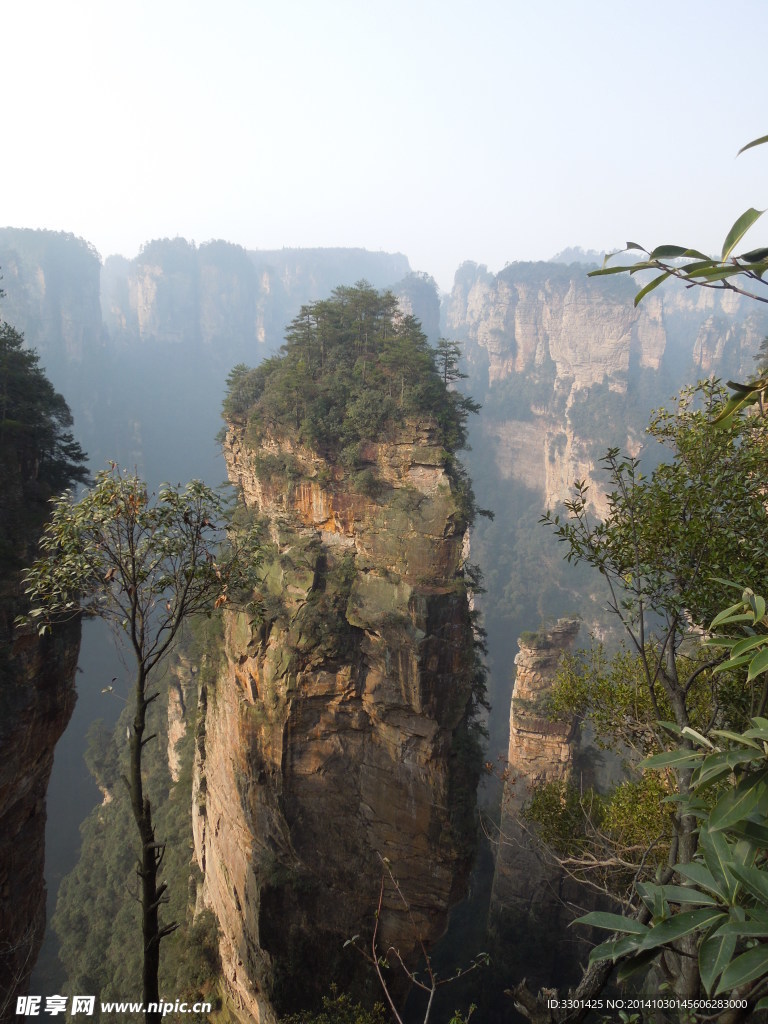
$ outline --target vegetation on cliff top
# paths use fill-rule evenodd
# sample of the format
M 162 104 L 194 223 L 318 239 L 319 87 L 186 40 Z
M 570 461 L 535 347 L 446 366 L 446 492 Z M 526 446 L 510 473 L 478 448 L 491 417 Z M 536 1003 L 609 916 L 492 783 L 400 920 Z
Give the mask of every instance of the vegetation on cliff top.
M 86 482 L 88 474 L 84 464 L 86 455 L 71 433 L 72 416 L 65 400 L 53 387 L 40 366 L 37 352 L 23 348 L 24 337 L 5 321 L 0 326 L 0 469 L 4 483 L 0 506 L 0 570 L 22 564 L 29 535 L 37 534 L 47 510 L 46 501 L 54 494 L 75 483 Z
M 399 312 L 397 298 L 390 292 L 380 293 L 363 281 L 354 286 L 336 288 L 330 298 L 303 306 L 289 327 L 280 354 L 251 369 L 241 363 L 230 372 L 223 412 L 228 421 L 248 422 L 249 439 L 256 444 L 267 432 L 284 432 L 350 470 L 361 465 L 361 444 L 394 435 L 407 420 L 417 419 L 429 425 L 435 442 L 446 451 L 446 465 L 452 468 L 452 456 L 467 444 L 466 420 L 480 406 L 450 386 L 463 376 L 458 369 L 459 348 L 442 338 L 435 350 L 430 346 L 417 318 Z

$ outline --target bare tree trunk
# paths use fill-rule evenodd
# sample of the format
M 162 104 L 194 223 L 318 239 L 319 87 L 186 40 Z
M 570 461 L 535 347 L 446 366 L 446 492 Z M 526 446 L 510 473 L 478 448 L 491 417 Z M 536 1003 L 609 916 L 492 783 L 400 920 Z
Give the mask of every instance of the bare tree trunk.
M 130 776 L 129 785 L 133 815 L 138 829 L 141 845 L 141 854 L 137 870 L 141 883 L 142 932 L 143 945 L 142 997 L 144 1003 L 146 1024 L 160 1024 L 162 1015 L 158 1008 L 159 1001 L 159 982 L 160 940 L 175 929 L 175 924 L 161 929 L 159 921 L 159 906 L 166 901 L 164 884 L 157 888 L 158 872 L 165 850 L 164 844 L 156 843 L 150 803 L 143 790 L 142 765 L 143 746 L 148 740 L 144 739 L 147 709 L 154 697 L 146 698 L 147 675 L 143 664 L 139 663 L 136 684 L 136 712 L 130 739 Z M 153 1003 L 156 1008 L 152 1012 L 147 1008 Z

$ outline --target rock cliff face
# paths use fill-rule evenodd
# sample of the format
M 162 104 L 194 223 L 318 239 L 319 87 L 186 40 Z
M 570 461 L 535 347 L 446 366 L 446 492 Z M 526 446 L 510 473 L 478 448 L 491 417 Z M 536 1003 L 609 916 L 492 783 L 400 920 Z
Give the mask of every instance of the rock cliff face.
M 2 228 L 0 232 L 0 267 L 2 271 L 2 287 L 6 294 L 3 304 L 3 318 L 14 324 L 38 351 L 49 376 L 57 387 L 64 390 L 62 378 L 68 368 L 78 367 L 75 372 L 83 373 L 83 364 L 93 359 L 103 341 L 99 295 L 100 263 L 98 253 L 85 241 L 65 233 L 39 230 Z
M 473 657 L 468 601 L 461 571 L 465 524 L 443 466 L 444 455 L 425 430 L 409 428 L 387 444 L 371 444 L 364 456 L 374 474 L 352 476 L 283 438 L 273 438 L 257 454 L 248 447 L 241 428 L 230 427 L 225 448 L 230 476 L 264 526 L 265 548 L 262 625 L 252 625 L 245 614 L 230 614 L 226 628 L 226 666 L 213 689 L 205 691 L 205 729 L 198 746 L 194 823 L 197 858 L 205 877 L 204 898 L 216 913 L 223 931 L 222 952 L 228 984 L 246 1015 L 270 1022 L 272 996 L 285 1003 L 294 976 L 317 977 L 319 986 L 351 967 L 337 964 L 343 939 L 371 930 L 386 856 L 411 905 L 411 918 L 388 889 L 379 923 L 382 944 L 395 943 L 407 958 L 420 938 L 430 942 L 443 932 L 448 909 L 462 893 L 469 862 L 477 768 L 468 753 Z
M 24 994 L 44 936 L 46 892 L 44 878 L 46 792 L 53 763 L 54 749 L 70 718 L 75 702 L 75 677 L 80 635 L 79 621 L 60 628 L 40 639 L 34 630 L 22 632 L 14 627 L 14 618 L 25 610 L 19 572 L 34 559 L 36 542 L 45 516 L 45 499 L 49 492 L 28 476 L 37 464 L 33 458 L 23 459 L 12 432 L 0 433 L 0 666 L 0 1020 L 12 1017 L 16 994 Z
M 46 794 L 56 744 L 70 719 L 76 699 L 74 682 L 79 646 L 79 623 L 60 629 L 42 641 L 35 635 L 16 635 L 13 626 L 14 606 L 3 600 L 0 604 L 0 638 L 10 657 L 0 680 L 0 802 L 0 1020 L 13 1015 L 16 993 L 25 993 L 44 936 L 46 890 L 44 878 Z
M 692 290 L 671 286 L 650 296 L 635 309 L 636 282 L 615 278 L 588 279 L 586 266 L 545 263 L 511 265 L 495 276 L 475 264 L 465 264 L 456 274 L 454 289 L 444 308 L 445 333 L 463 340 L 470 367 L 472 394 L 484 401 L 483 431 L 485 442 L 493 448 L 500 473 L 540 493 L 544 507 L 552 507 L 571 495 L 574 480 L 594 481 L 598 454 L 613 443 L 637 452 L 649 408 L 663 404 L 678 387 L 714 372 L 724 379 L 752 372 L 753 357 L 768 329 L 768 317 L 757 304 L 739 296 L 700 288 Z
M 320 298 L 339 285 L 367 279 L 377 288 L 391 287 L 436 336 L 439 306 L 434 281 L 411 274 L 407 258 L 399 253 L 368 252 L 361 249 L 297 249 L 248 251 L 231 243 L 216 241 L 197 246 L 180 238 L 150 241 L 134 259 L 109 256 L 101 267 L 98 253 L 85 241 L 60 232 L 5 228 L 0 229 L 0 269 L 6 294 L 2 314 L 24 334 L 28 345 L 37 349 L 52 383 L 67 399 L 75 419 L 77 435 L 97 471 L 111 459 L 136 469 L 155 487 L 163 480 L 192 478 L 220 480 L 223 470 L 214 438 L 220 426 L 220 399 L 228 372 L 240 361 L 253 365 L 280 347 L 286 328 L 303 303 Z
M 260 347 L 265 355 L 274 352 L 281 343 L 285 328 L 302 304 L 316 299 L 342 284 L 351 284 L 363 276 L 377 287 L 390 286 L 411 272 L 406 258 L 399 254 L 374 253 L 351 249 L 251 251 L 224 241 L 212 241 L 198 247 L 181 238 L 150 241 L 133 260 L 110 256 L 102 272 L 102 306 L 105 325 L 112 343 L 118 346 L 184 346 L 186 352 L 193 349 L 228 369 L 241 359 L 254 362 Z
M 563 956 L 555 937 L 565 934 L 564 929 L 574 915 L 568 913 L 566 906 L 568 884 L 558 869 L 544 861 L 521 821 L 521 812 L 534 787 L 550 782 L 566 781 L 571 776 L 575 746 L 573 721 L 551 721 L 541 713 L 541 703 L 551 687 L 563 653 L 572 647 L 580 626 L 579 619 L 563 618 L 553 625 L 519 639 L 519 652 L 515 659 L 516 675 L 510 718 L 510 734 L 498 848 L 492 894 L 491 918 L 529 937 L 533 943 L 544 938 L 544 945 L 523 971 L 536 983 L 549 983 L 557 976 L 558 960 Z

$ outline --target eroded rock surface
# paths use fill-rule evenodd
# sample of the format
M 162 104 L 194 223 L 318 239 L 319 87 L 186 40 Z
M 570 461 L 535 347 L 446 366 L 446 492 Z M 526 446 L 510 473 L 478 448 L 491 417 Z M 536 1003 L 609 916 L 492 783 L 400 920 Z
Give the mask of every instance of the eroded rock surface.
M 574 894 L 556 865 L 542 855 L 521 814 L 534 789 L 546 783 L 568 781 L 572 773 L 575 748 L 575 726 L 572 720 L 554 721 L 545 715 L 542 706 L 551 687 L 564 652 L 571 648 L 580 628 L 579 619 L 564 618 L 534 634 L 520 638 L 510 720 L 510 735 L 492 899 L 492 919 L 519 933 L 521 940 L 529 935 L 529 945 L 544 942 L 537 956 L 522 971 L 539 984 L 552 983 L 556 976 L 555 969 L 562 952 L 557 941 L 567 935 L 566 926 L 575 915 L 568 909 L 568 898 Z
M 66 727 L 75 705 L 75 677 L 80 635 L 80 622 L 57 628 L 52 636 L 39 639 L 34 631 L 18 635 L 12 624 L 17 606 L 0 593 L 0 638 L 8 654 L 3 660 L 0 684 L 0 813 L 0 1020 L 13 1015 L 16 996 L 25 992 L 44 937 L 46 916 L 45 850 L 46 793 L 53 762 L 55 745 Z
M 741 379 L 754 371 L 753 357 L 768 329 L 768 318 L 758 304 L 737 295 L 698 288 L 690 290 L 670 284 L 634 307 L 637 284 L 626 278 L 587 278 L 588 266 L 550 263 L 513 263 L 494 276 L 483 267 L 469 263 L 460 268 L 444 311 L 446 334 L 462 340 L 470 368 L 472 393 L 484 402 L 482 421 L 485 442 L 492 447 L 501 475 L 541 493 L 543 507 L 551 508 L 572 496 L 575 480 L 598 484 L 598 460 L 608 445 L 618 445 L 634 455 L 640 448 L 649 409 L 664 404 L 678 387 L 714 372 L 723 379 Z M 599 486 L 591 486 L 590 495 L 599 513 L 606 511 Z
M 410 904 L 411 916 L 387 888 L 379 926 L 383 946 L 393 942 L 407 958 L 420 940 L 433 941 L 445 928 L 448 909 L 462 894 L 469 864 L 477 771 L 468 723 L 474 661 L 467 592 L 461 572 L 465 524 L 444 465 L 445 456 L 426 429 L 411 428 L 386 443 L 368 445 L 365 470 L 352 475 L 282 438 L 271 438 L 257 454 L 247 445 L 242 428 L 230 428 L 225 449 L 231 480 L 240 487 L 248 507 L 262 519 L 265 541 L 263 602 L 266 620 L 257 626 L 244 614 L 230 614 L 226 626 L 226 666 L 213 689 L 205 691 L 205 728 L 198 744 L 194 822 L 196 853 L 205 877 L 205 900 L 216 912 L 223 931 L 222 952 L 228 984 L 245 1016 L 271 1021 L 270 997 L 284 998 L 294 970 L 317 977 L 320 985 L 351 968 L 340 952 L 345 939 L 372 929 L 385 857 Z

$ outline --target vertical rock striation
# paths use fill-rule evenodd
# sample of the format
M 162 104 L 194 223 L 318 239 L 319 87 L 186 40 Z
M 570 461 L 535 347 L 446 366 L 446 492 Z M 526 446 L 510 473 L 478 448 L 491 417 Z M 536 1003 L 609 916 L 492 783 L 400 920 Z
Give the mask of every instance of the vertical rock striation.
M 510 718 L 510 739 L 491 907 L 492 919 L 517 932 L 531 946 L 543 942 L 532 960 L 520 971 L 539 984 L 552 984 L 562 952 L 557 940 L 573 916 L 566 909 L 567 885 L 558 867 L 545 862 L 521 819 L 521 813 L 534 788 L 545 783 L 567 781 L 572 772 L 575 743 L 573 721 L 553 721 L 542 714 L 541 705 L 551 687 L 563 653 L 571 648 L 580 627 L 579 619 L 562 618 L 552 626 L 518 639 L 520 650 L 515 659 L 516 673 Z
M 271 437 L 257 454 L 247 446 L 242 428 L 230 427 L 225 448 L 230 477 L 241 489 L 247 507 L 262 520 L 265 539 L 263 622 L 254 626 L 245 614 L 230 614 L 226 628 L 227 666 L 214 687 L 205 692 L 204 734 L 199 736 L 194 817 L 196 853 L 205 878 L 204 897 L 221 922 L 224 969 L 236 1001 L 254 1020 L 271 1020 L 270 998 L 283 1003 L 298 975 L 321 988 L 350 972 L 355 957 L 342 961 L 343 940 L 372 928 L 383 870 L 379 857 L 386 857 L 410 904 L 411 916 L 387 890 L 379 923 L 382 945 L 394 943 L 407 958 L 421 939 L 431 942 L 443 932 L 449 908 L 463 892 L 473 843 L 473 821 L 477 768 L 470 725 L 474 661 L 471 621 L 461 566 L 465 522 L 444 467 L 444 454 L 426 429 L 407 427 L 387 444 L 370 444 L 364 454 L 370 473 L 351 474 L 283 438 Z
M 46 793 L 53 762 L 54 749 L 71 716 L 76 699 L 74 682 L 79 648 L 80 622 L 57 628 L 53 635 L 40 639 L 34 634 L 14 635 L 13 614 L 18 609 L 9 602 L 0 601 L 0 638 L 9 654 L 0 679 L 0 795 L 0 1020 L 13 1015 L 16 995 L 25 993 L 45 932 L 46 887 L 44 882 Z
M 722 378 L 738 379 L 753 372 L 753 357 L 768 329 L 768 316 L 758 305 L 736 295 L 672 285 L 634 307 L 635 282 L 622 278 L 588 279 L 586 266 L 551 263 L 513 263 L 494 276 L 483 267 L 467 262 L 457 271 L 454 288 L 444 307 L 444 329 L 448 335 L 462 340 L 470 369 L 472 393 L 483 402 L 482 428 L 485 442 L 493 449 L 501 476 L 541 493 L 543 507 L 552 507 L 571 497 L 574 480 L 595 481 L 598 458 L 610 444 L 637 453 L 650 408 L 663 404 L 678 387 L 714 372 Z M 591 492 L 599 508 L 598 485 Z

